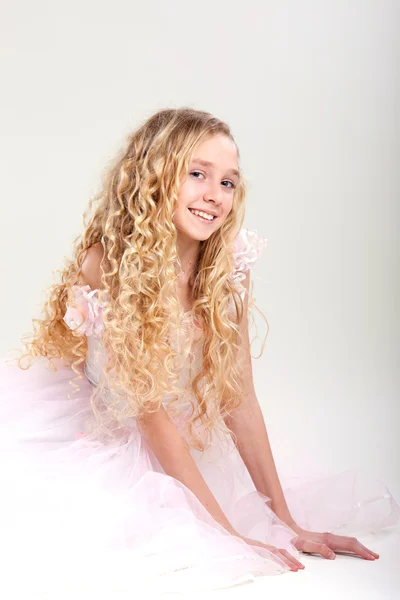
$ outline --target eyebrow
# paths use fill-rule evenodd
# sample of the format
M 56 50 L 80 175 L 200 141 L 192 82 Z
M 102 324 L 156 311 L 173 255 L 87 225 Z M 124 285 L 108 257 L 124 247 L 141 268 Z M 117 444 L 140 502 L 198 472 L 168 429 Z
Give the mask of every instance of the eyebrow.
M 215 168 L 216 165 L 213 163 L 212 162 L 197 158 L 196 158 L 191 161 L 200 164 L 207 167 L 214 168 Z M 239 171 L 235 169 L 228 169 L 227 172 L 228 173 L 235 175 L 238 177 L 239 177 Z

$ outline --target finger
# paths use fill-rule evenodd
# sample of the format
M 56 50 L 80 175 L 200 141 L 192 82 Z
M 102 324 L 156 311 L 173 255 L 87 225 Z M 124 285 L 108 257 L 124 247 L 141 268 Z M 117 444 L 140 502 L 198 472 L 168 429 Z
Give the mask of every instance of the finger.
M 376 560 L 380 556 L 375 553 L 372 552 L 360 543 L 358 542 L 353 551 L 356 554 L 367 560 Z
M 371 551 L 358 541 L 356 537 L 336 536 L 329 533 L 325 535 L 325 543 L 335 550 L 342 550 L 351 552 L 367 560 L 374 560 L 379 557 L 379 555 Z
M 379 558 L 379 554 L 376 553 L 372 551 L 367 548 L 362 544 L 358 541 L 358 546 L 357 553 L 367 559 L 375 559 Z
M 278 550 L 279 556 L 290 566 L 291 570 L 297 572 L 299 568 L 299 567 L 294 560 L 288 553 L 283 550 Z
M 272 548 L 269 550 L 287 565 L 289 566 L 292 571 L 298 571 L 298 568 L 294 563 L 291 556 L 289 557 L 285 556 L 281 551 L 276 548 Z
M 297 549 L 301 550 L 305 552 L 320 554 L 325 558 L 330 559 L 335 559 L 336 557 L 335 553 L 325 544 L 308 540 L 301 540 L 299 544 L 300 545 L 296 545 Z
M 282 553 L 298 567 L 296 568 L 304 569 L 305 567 L 303 564 L 294 557 L 287 551 L 283 549 L 280 549 L 281 554 Z

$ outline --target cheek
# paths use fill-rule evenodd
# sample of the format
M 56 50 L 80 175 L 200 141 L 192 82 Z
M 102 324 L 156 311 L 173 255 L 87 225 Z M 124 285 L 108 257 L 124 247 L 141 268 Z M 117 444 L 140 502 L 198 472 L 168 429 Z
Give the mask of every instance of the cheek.
M 195 200 L 195 185 L 189 180 L 181 185 L 178 197 L 178 203 L 179 207 L 185 207 Z
M 224 212 L 227 217 L 231 211 L 233 207 L 233 198 L 225 204 L 224 208 Z

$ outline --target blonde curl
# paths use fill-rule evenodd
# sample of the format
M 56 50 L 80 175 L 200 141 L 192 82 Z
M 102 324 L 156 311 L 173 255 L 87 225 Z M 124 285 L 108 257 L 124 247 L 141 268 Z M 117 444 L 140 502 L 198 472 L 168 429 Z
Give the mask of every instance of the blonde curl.
M 72 303 L 72 286 L 79 284 L 85 252 L 96 243 L 102 243 L 100 302 L 104 305 L 102 343 L 109 357 L 101 381 L 93 390 L 91 403 L 96 420 L 96 430 L 110 437 L 130 419 L 159 409 L 166 395 L 172 398 L 167 410 L 173 415 L 182 390 L 177 384 L 183 356 L 187 357 L 191 350 L 188 338 L 182 355 L 171 344 L 171 335 L 182 330 L 184 313 L 177 294 L 177 278 L 181 266 L 177 249 L 177 231 L 173 221 L 182 179 L 187 173 L 190 159 L 196 145 L 210 136 L 221 134 L 234 140 L 228 125 L 206 112 L 184 107 L 179 109 L 164 109 L 153 115 L 129 136 L 123 149 L 103 175 L 101 189 L 91 200 L 83 216 L 83 233 L 73 241 L 74 256 L 61 271 L 61 282 L 51 286 L 43 311 L 43 319 L 33 319 L 34 332 L 24 344 L 25 352 L 18 360 L 20 368 L 30 368 L 23 362 L 27 357 L 45 356 L 54 369 L 58 359 L 69 364 L 77 376 L 71 380 L 72 386 L 84 376 L 82 368 L 88 349 L 86 336 L 70 329 L 63 320 L 68 303 Z M 222 226 L 200 245 L 196 274 L 193 283 L 193 315 L 203 327 L 202 366 L 191 382 L 191 415 L 187 423 L 191 445 L 203 451 L 211 441 L 211 432 L 232 433 L 223 421 L 241 402 L 243 391 L 240 365 L 236 361 L 240 341 L 239 328 L 244 308 L 241 296 L 230 276 L 233 270 L 233 244 L 244 222 L 246 185 L 240 169 L 231 211 Z M 104 391 L 113 389 L 112 402 L 104 403 Z M 199 424 L 207 439 L 199 436 Z

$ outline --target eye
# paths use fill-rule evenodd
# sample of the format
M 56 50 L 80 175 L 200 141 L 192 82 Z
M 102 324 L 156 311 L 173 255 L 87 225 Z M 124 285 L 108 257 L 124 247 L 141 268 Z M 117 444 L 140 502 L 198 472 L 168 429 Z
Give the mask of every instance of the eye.
M 222 183 L 229 183 L 231 187 L 228 189 L 235 189 L 236 187 L 236 186 L 233 182 L 226 180 Z M 228 186 L 223 186 L 226 187 Z
M 236 185 L 232 182 L 228 180 L 225 180 L 221 183 L 225 184 L 226 183 L 231 185 L 229 186 L 224 185 L 224 187 L 226 187 L 229 189 L 235 189 L 236 187 Z M 195 178 L 199 179 L 200 178 L 195 175 L 200 175 L 204 176 L 204 174 L 198 171 L 193 171 L 189 174 L 196 177 Z
M 198 171 L 194 171 L 189 174 L 194 175 L 198 174 L 196 175 L 202 175 L 204 174 Z M 198 178 L 197 176 L 196 178 Z

